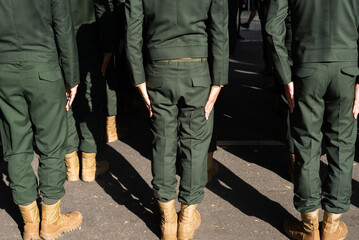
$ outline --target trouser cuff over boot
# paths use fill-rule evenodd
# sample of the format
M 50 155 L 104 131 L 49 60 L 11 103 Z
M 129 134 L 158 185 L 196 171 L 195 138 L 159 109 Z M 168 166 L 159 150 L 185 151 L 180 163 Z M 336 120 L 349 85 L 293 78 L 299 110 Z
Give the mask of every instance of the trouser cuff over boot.
M 38 206 L 36 200 L 29 205 L 25 206 L 19 205 L 19 207 L 22 217 L 24 221 L 24 228 L 23 239 L 26 240 L 31 240 L 40 239 L 39 231 L 40 219 Z

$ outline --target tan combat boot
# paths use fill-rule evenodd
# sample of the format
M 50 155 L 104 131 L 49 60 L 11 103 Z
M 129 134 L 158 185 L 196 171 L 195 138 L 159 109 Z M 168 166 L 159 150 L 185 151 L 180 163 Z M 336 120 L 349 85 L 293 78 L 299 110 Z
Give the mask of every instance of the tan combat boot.
M 286 234 L 293 239 L 302 240 L 320 240 L 319 227 L 319 223 L 318 219 L 319 209 L 318 210 L 311 212 L 307 212 L 301 213 L 302 223 L 297 220 L 288 220 L 284 222 L 283 227 Z
M 74 153 L 66 154 L 65 158 L 65 162 L 67 170 L 67 180 L 70 181 L 78 181 L 79 179 L 79 171 L 80 167 L 79 164 L 79 160 L 78 156 L 77 151 L 72 152 Z
M 295 154 L 290 154 L 290 164 L 288 170 L 291 182 L 294 184 L 294 177 L 295 161 Z
M 189 205 L 181 204 L 181 210 L 179 214 L 178 231 L 177 236 L 179 240 L 188 240 L 193 238 L 195 230 L 198 229 L 201 223 L 201 218 L 199 213 L 196 209 L 197 205 Z
M 321 239 L 324 240 L 341 240 L 345 239 L 346 235 L 348 234 L 348 230 L 347 227 L 344 222 L 340 221 L 342 214 L 338 214 L 330 213 L 326 211 L 324 211 L 323 221 L 322 225 L 321 234 Z
M 41 228 L 40 235 L 43 239 L 48 240 L 56 239 L 61 236 L 61 233 L 66 232 L 72 231 L 79 227 L 82 222 L 82 214 L 78 211 L 66 214 L 61 214 L 60 209 L 60 199 L 58 202 L 52 205 L 46 205 L 42 203 L 42 215 Z
M 82 181 L 86 182 L 90 182 L 94 181 L 96 176 L 102 175 L 108 171 L 109 165 L 107 161 L 105 160 L 96 162 L 96 153 L 84 153 L 83 151 L 82 156 Z
M 161 215 L 161 221 L 160 225 L 161 231 L 161 240 L 177 240 L 177 214 L 175 208 L 175 200 L 172 200 L 166 203 L 158 201 L 158 203 Z
M 207 155 L 207 182 L 210 183 L 212 181 L 213 177 L 217 175 L 219 170 L 219 168 L 217 162 L 214 161 L 213 156 L 214 152 L 209 152 Z
M 116 114 L 115 116 L 111 116 L 107 117 L 106 122 L 106 126 L 107 142 L 116 142 L 114 141 L 118 140 L 117 130 L 116 121 Z
M 40 221 L 39 210 L 36 201 L 35 201 L 30 204 L 31 205 L 23 206 L 19 205 L 19 207 L 22 217 L 24 221 L 24 228 L 23 239 L 26 240 L 31 240 L 40 239 L 39 232 L 39 227 Z

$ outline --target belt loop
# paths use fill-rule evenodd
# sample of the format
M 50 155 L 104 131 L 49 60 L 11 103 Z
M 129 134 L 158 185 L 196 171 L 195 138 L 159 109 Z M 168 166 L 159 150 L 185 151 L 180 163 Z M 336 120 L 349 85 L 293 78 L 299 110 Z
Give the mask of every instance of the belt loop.
M 172 60 L 171 58 L 168 62 L 168 64 L 172 64 Z

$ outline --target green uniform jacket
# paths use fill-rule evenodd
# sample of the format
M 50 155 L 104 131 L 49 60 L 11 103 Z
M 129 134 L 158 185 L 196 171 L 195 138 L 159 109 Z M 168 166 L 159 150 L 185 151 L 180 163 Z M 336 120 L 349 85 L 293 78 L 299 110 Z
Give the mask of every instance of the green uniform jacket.
M 286 31 L 285 20 L 290 10 L 291 12 L 291 22 L 292 38 L 291 45 L 294 67 L 303 63 L 320 62 L 349 62 L 358 60 L 358 47 L 357 43 L 358 39 L 359 17 L 359 0 L 344 0 L 346 1 L 330 0 L 271 0 L 267 17 L 267 22 L 265 27 L 268 34 L 268 39 L 272 45 L 272 53 L 276 69 L 283 84 L 287 84 L 291 82 L 291 71 L 287 48 L 285 46 Z
M 153 60 L 187 58 L 209 57 L 209 62 L 211 70 L 212 85 L 222 85 L 227 84 L 228 78 L 228 11 L 227 0 L 153 0 L 149 1 L 137 0 L 126 0 L 125 4 L 126 8 L 127 28 L 126 47 L 130 70 L 135 84 L 140 84 L 146 81 L 144 70 L 144 61 Z M 142 51 L 142 46 L 145 50 L 143 55 Z
M 106 53 L 110 53 L 114 51 L 115 46 L 114 29 L 114 22 L 112 14 L 113 6 L 112 0 L 70 0 L 75 31 L 80 50 L 83 48 L 86 52 L 90 48 L 98 48 L 99 44 L 100 44 L 102 51 Z
M 29 1 L 7 0 L 0 0 L 0 63 L 11 62 L 29 62 L 27 61 L 37 62 L 60 61 L 66 83 L 69 87 L 73 87 L 79 83 L 79 75 L 76 43 L 70 9 L 69 0 L 43 0 Z

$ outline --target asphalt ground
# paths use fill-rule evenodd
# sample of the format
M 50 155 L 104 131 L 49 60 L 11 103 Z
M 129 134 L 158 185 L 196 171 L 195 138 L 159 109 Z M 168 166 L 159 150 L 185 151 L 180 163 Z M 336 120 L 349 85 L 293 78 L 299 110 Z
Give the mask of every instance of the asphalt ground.
M 272 77 L 260 74 L 263 67 L 261 38 L 259 21 L 256 17 L 248 31 L 242 29 L 241 33 L 245 40 L 238 43 L 236 55 L 231 56 L 229 86 L 225 87 L 216 106 L 216 130 L 219 146 L 214 158 L 219 162 L 220 170 L 219 175 L 205 189 L 205 198 L 198 208 L 202 218 L 202 224 L 195 234 L 194 239 L 205 240 L 271 240 L 288 239 L 282 231 L 282 221 L 287 218 L 300 216 L 292 204 L 293 188 L 288 176 L 288 153 L 281 137 L 282 122 L 278 110 L 278 95 Z M 105 145 L 99 154 L 101 159 L 107 159 L 110 163 L 110 171 L 92 183 L 79 182 L 65 182 L 66 194 L 61 203 L 62 212 L 78 210 L 85 216 L 80 229 L 63 235 L 60 239 L 79 240 L 95 239 L 112 240 L 146 240 L 159 239 L 160 231 L 158 225 L 159 218 L 158 209 L 151 190 L 151 140 L 147 113 L 138 97 L 139 110 L 131 114 L 120 115 L 120 126 L 132 129 L 130 137 Z M 0 181 L 0 240 L 10 240 L 21 239 L 22 221 L 18 209 L 13 203 L 6 176 L 3 173 L 3 181 Z M 348 240 L 359 240 L 359 175 L 358 162 L 355 161 L 353 173 L 353 189 L 352 204 L 348 213 L 344 214 L 342 218 L 349 228 Z M 325 175 L 327 167 L 325 155 L 321 159 L 321 174 Z M 35 154 L 33 164 L 35 171 L 38 161 Z M 249 15 L 245 12 L 242 19 Z M 175 207 L 179 210 L 178 201 Z

